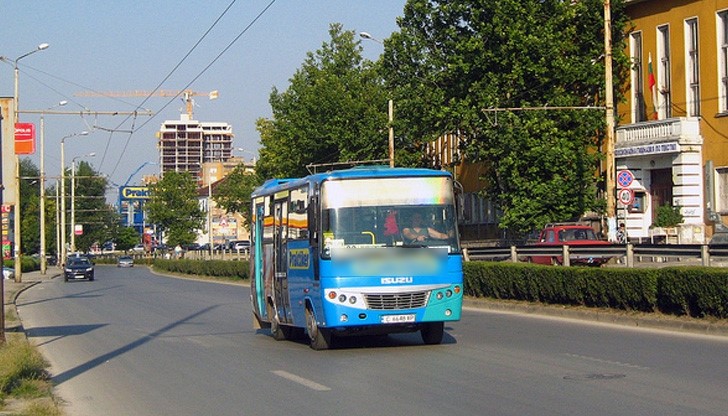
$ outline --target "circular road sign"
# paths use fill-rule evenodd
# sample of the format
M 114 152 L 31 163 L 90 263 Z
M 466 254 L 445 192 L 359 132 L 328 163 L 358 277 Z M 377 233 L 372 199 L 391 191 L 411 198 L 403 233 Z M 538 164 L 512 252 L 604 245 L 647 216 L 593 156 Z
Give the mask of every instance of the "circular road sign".
M 623 188 L 625 189 L 620 189 L 618 192 L 618 199 L 621 204 L 626 206 L 631 204 L 633 202 L 634 198 L 634 193 L 632 189 L 631 189 Z
M 632 172 L 628 170 L 620 170 L 617 174 L 617 183 L 619 188 L 627 188 L 631 185 L 634 180 L 634 176 Z

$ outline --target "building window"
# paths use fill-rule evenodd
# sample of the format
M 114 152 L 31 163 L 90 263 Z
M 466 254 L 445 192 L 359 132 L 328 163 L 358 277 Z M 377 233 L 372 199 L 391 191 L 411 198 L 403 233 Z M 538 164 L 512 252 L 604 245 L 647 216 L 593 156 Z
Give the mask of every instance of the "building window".
M 719 113 L 728 113 L 728 11 L 724 11 L 719 13 L 718 12 L 717 27 L 718 54 L 719 88 Z
M 647 120 L 646 113 L 646 108 L 644 98 L 643 71 L 642 58 L 642 36 L 641 32 L 633 32 L 630 37 L 630 46 L 632 66 L 631 77 L 631 84 L 632 122 L 639 122 Z
M 728 167 L 716 168 L 716 189 L 717 193 L 716 198 L 716 209 L 720 214 L 727 215 L 728 213 Z
M 687 94 L 687 110 L 688 116 L 695 117 L 700 116 L 700 91 L 699 78 L 698 23 L 697 19 L 693 18 L 685 21 L 685 31 L 686 57 L 687 63 L 686 67 L 687 85 L 688 89 Z
M 670 34 L 668 25 L 664 25 L 657 28 L 658 32 L 657 43 L 658 49 L 657 53 L 658 65 L 657 77 L 658 99 L 658 115 L 659 119 L 666 119 L 672 117 L 671 87 L 670 48 Z

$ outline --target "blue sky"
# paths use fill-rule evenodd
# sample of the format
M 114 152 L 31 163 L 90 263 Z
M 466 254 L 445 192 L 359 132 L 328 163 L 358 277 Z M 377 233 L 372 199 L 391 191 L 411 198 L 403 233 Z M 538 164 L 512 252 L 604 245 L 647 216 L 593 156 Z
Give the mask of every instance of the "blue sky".
M 202 92 L 219 90 L 219 99 L 210 102 L 204 95 L 196 99 L 195 118 L 202 121 L 219 121 L 231 123 L 235 134 L 234 147 L 248 150 L 234 154 L 250 159 L 260 146 L 254 120 L 271 115 L 268 99 L 273 85 L 281 91 L 288 87 L 288 81 L 310 52 L 317 50 L 329 40 L 328 31 L 330 23 L 342 23 L 345 30 L 365 31 L 382 40 L 397 30 L 396 17 L 402 15 L 405 0 L 276 0 L 254 24 L 254 20 L 272 0 L 238 0 L 183 63 L 173 72 L 174 68 L 211 27 L 232 1 L 40 1 L 0 0 L 0 55 L 14 59 L 34 49 L 41 43 L 50 43 L 49 48 L 20 60 L 20 110 L 45 110 L 63 100 L 69 101 L 62 111 L 81 111 L 84 107 L 96 111 L 133 111 L 145 98 L 94 98 L 73 96 L 82 90 L 113 91 L 153 90 L 172 72 L 160 89 L 181 90 L 199 76 L 188 88 Z M 178 119 L 184 104 L 178 99 L 168 105 L 171 98 L 152 97 L 142 106 L 158 114 L 153 118 L 142 116 L 126 120 L 126 116 L 81 117 L 77 115 L 45 115 L 45 163 L 49 178 L 60 173 L 60 138 L 88 129 L 92 134 L 66 139 L 66 160 L 95 151 L 96 156 L 87 160 L 115 183 L 122 184 L 141 164 L 158 161 L 155 133 L 163 121 Z M 13 96 L 13 66 L 0 61 L 0 96 Z M 363 41 L 364 57 L 375 61 L 382 51 L 382 45 L 372 41 Z M 159 167 L 150 164 L 133 177 L 130 184 L 139 183 L 142 175 L 157 172 Z M 39 114 L 20 114 L 20 121 L 39 124 Z M 134 134 L 89 129 L 92 125 L 109 129 L 136 130 Z M 203 71 L 239 34 L 239 38 L 209 69 Z M 37 152 L 32 158 L 39 165 Z

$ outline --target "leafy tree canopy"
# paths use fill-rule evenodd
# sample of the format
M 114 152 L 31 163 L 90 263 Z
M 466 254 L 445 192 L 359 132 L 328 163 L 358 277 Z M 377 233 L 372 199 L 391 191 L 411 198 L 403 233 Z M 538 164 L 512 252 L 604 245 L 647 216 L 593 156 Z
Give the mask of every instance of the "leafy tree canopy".
M 165 173 L 160 181 L 150 186 L 150 198 L 145 205 L 149 221 L 157 225 L 158 229 L 167 234 L 167 242 L 169 246 L 182 245 L 192 243 L 196 238 L 196 230 L 201 229 L 204 221 L 204 215 L 198 204 L 198 198 L 196 182 L 189 172 L 175 172 L 171 171 Z
M 75 187 L 75 194 L 74 207 L 76 224 L 83 226 L 83 234 L 76 236 L 75 241 L 76 249 L 82 251 L 88 251 L 93 244 L 100 244 L 113 238 L 119 223 L 119 216 L 115 209 L 110 205 L 106 203 L 105 195 L 108 181 L 86 161 L 81 161 L 76 168 L 74 177 Z M 66 190 L 69 199 L 71 192 L 71 181 L 67 178 L 69 184 Z M 70 214 L 67 220 L 69 228 L 73 227 L 70 221 Z M 66 207 L 70 210 L 70 200 Z
M 255 188 L 261 183 L 260 178 L 253 173 L 245 171 L 245 166 L 239 165 L 218 184 L 213 193 L 213 200 L 223 209 L 230 213 L 238 213 L 242 215 L 245 220 L 246 224 L 249 223 L 250 209 L 250 196 Z
M 486 166 L 484 195 L 496 201 L 504 212 L 500 226 L 525 233 L 548 222 L 570 219 L 598 206 L 597 196 L 599 151 L 604 131 L 604 110 L 505 111 L 509 108 L 540 107 L 595 107 L 604 105 L 603 4 L 601 0 L 570 2 L 559 0 L 409 0 L 399 23 L 401 30 L 385 41 L 385 53 L 380 62 L 387 85 L 394 92 L 399 116 L 396 128 L 400 130 L 406 145 L 414 149 L 444 133 L 459 133 L 466 138 L 465 158 Z M 629 68 L 624 46 L 626 21 L 622 1 L 614 0 L 612 5 L 615 78 L 619 79 Z
M 309 53 L 301 68 L 294 74 L 286 91 L 280 92 L 274 87 L 269 98 L 273 115 L 272 119 L 259 119 L 256 124 L 261 136 L 260 158 L 256 170 L 262 178 L 283 177 L 298 177 L 307 175 L 306 165 L 335 162 L 387 159 L 388 155 L 387 103 L 389 96 L 371 62 L 362 58 L 360 41 L 356 41 L 354 31 L 343 31 L 341 24 L 332 24 L 329 31 L 331 40 L 314 53 Z

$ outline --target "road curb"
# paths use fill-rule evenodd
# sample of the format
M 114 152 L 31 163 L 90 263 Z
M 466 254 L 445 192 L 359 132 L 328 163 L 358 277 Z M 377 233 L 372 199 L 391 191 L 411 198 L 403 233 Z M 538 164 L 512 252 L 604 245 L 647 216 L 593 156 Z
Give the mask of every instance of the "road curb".
M 632 327 L 655 329 L 684 333 L 728 337 L 728 320 L 710 319 L 700 319 L 659 314 L 617 310 L 602 308 L 593 308 L 559 305 L 553 305 L 521 301 L 514 301 L 465 297 L 463 305 L 470 308 L 554 317 L 558 318 L 571 319 Z

